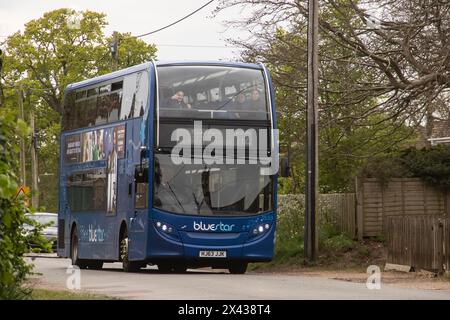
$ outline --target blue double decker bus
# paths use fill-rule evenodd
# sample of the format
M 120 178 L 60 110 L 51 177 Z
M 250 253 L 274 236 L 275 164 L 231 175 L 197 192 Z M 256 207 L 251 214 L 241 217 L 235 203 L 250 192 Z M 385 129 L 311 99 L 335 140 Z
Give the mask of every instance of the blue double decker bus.
M 216 62 L 151 62 L 69 85 L 65 93 L 60 152 L 58 256 L 71 258 L 72 264 L 84 269 L 101 269 L 104 262 L 122 262 L 124 271 L 136 271 L 148 265 L 157 265 L 161 272 L 184 272 L 188 268 L 202 267 L 225 268 L 232 273 L 245 273 L 249 262 L 270 261 L 273 257 L 277 201 L 277 146 L 274 95 L 269 74 L 263 64 Z

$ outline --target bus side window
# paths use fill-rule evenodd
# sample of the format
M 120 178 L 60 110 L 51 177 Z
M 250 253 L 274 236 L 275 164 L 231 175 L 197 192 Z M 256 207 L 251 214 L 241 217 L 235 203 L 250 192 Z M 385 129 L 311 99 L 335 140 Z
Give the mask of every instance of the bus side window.
M 140 166 L 136 166 L 135 171 L 135 208 L 138 209 L 143 209 L 148 207 L 148 167 L 144 167 L 143 166 L 142 171 Z

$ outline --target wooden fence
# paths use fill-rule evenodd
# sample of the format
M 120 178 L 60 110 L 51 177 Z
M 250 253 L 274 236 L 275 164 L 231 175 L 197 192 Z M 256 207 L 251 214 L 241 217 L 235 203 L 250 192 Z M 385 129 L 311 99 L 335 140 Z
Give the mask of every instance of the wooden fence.
M 321 219 L 326 219 L 326 221 L 332 221 L 339 231 L 345 233 L 353 238 L 357 236 L 356 209 L 356 197 L 355 193 L 338 193 L 336 194 L 320 194 L 319 196 L 321 216 Z
M 450 271 L 450 219 L 444 218 L 440 216 L 419 216 L 388 216 L 385 223 L 388 254 L 387 262 L 395 264 L 412 266 L 415 270 L 422 269 L 440 273 L 444 270 Z
M 449 211 L 449 201 L 450 195 L 436 189 L 428 185 L 418 178 L 398 178 L 392 180 L 385 184 L 380 183 L 377 179 L 369 179 L 357 181 L 357 206 L 358 238 L 380 236 L 385 235 L 385 231 L 386 218 L 390 216 L 445 216 Z
M 340 193 L 338 194 L 320 194 L 318 199 L 319 203 L 319 218 L 322 223 L 328 223 L 332 224 L 341 232 L 345 233 L 353 238 L 357 236 L 356 221 L 356 195 L 353 193 Z M 295 195 L 292 194 L 288 195 L 279 195 L 279 206 L 284 207 L 288 203 L 292 201 L 296 201 L 300 210 L 304 208 L 305 195 L 301 194 L 297 194 Z
M 396 178 L 384 184 L 375 179 L 368 179 L 357 182 L 357 206 L 358 238 L 378 236 L 384 236 L 387 241 L 388 256 L 387 263 L 407 265 L 417 269 L 423 269 L 438 272 L 450 270 L 450 193 L 438 190 L 417 178 Z
M 319 218 L 322 223 L 332 223 L 342 232 L 346 233 L 350 236 L 362 239 L 366 237 L 384 236 L 387 242 L 388 256 L 388 263 L 408 265 L 418 269 L 423 269 L 438 272 L 445 270 L 450 272 L 450 192 L 445 193 L 428 185 L 418 178 L 396 178 L 384 184 L 376 179 L 357 180 L 356 193 L 336 194 L 319 194 Z M 287 196 L 281 196 L 279 201 L 283 202 L 284 197 L 294 197 L 303 207 L 304 195 L 291 195 Z

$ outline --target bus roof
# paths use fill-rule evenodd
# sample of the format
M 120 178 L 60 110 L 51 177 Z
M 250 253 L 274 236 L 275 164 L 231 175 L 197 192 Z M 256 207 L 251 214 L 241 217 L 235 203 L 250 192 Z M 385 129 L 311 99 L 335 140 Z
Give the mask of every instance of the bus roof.
M 194 65 L 217 66 L 240 67 L 244 68 L 261 69 L 261 65 L 249 63 L 240 62 L 222 61 L 215 61 L 199 60 L 195 60 L 191 61 L 187 60 L 185 61 L 160 61 L 156 62 L 157 66 L 178 65 Z
M 96 77 L 70 84 L 65 88 L 65 93 L 81 88 L 89 86 L 94 84 L 111 80 L 115 78 L 150 68 L 152 62 L 146 62 L 141 64 Z M 187 66 L 190 65 L 219 66 L 237 67 L 246 68 L 258 69 L 262 69 L 261 65 L 257 64 L 246 63 L 240 62 L 216 61 L 205 61 L 199 60 L 197 61 L 156 61 L 156 66 L 183 65 Z
M 143 70 L 148 69 L 152 62 L 146 62 L 141 64 L 137 65 L 124 69 L 119 70 L 114 72 L 103 75 L 78 82 L 70 84 L 66 87 L 65 91 L 66 93 L 80 88 L 96 84 L 96 83 L 108 81 L 118 77 L 126 75 L 135 72 Z

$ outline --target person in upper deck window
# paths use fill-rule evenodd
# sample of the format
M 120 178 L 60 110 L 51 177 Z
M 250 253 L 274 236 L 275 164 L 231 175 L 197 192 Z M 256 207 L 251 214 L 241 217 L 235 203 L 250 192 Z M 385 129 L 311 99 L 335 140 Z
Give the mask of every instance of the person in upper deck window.
M 260 109 L 264 108 L 263 101 L 261 97 L 260 91 L 258 89 L 254 89 L 251 94 L 250 105 L 251 107 L 256 109 Z
M 180 90 L 179 90 L 171 97 L 170 98 L 167 103 L 167 107 L 171 108 L 186 109 L 191 109 L 191 105 L 184 102 L 184 92 Z
M 233 105 L 233 109 L 241 111 L 241 110 L 245 110 L 248 109 L 249 105 L 249 103 L 244 93 L 239 93 L 239 95 L 237 96 L 235 101 Z

